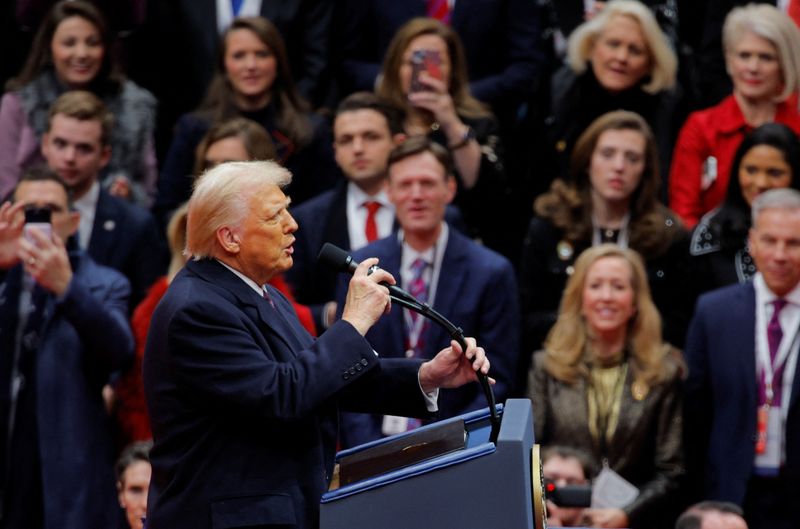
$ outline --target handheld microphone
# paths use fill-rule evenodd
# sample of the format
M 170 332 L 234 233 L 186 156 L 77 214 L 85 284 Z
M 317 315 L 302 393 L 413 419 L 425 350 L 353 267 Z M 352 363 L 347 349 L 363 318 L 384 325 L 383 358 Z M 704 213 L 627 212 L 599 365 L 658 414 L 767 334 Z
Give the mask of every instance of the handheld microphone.
M 359 264 L 346 251 L 330 243 L 325 242 L 318 255 L 318 261 L 339 272 L 353 275 Z M 401 299 L 414 302 L 419 303 L 413 296 L 398 286 L 390 284 L 386 282 L 379 283 L 388 289 L 391 295 Z M 373 265 L 368 272 L 370 274 L 379 269 L 378 265 Z
M 466 339 L 462 330 L 436 311 L 426 303 L 422 303 L 413 296 L 396 285 L 391 285 L 385 282 L 379 283 L 389 290 L 390 297 L 399 304 L 422 315 L 440 325 L 447 331 L 451 338 L 457 341 L 466 352 L 467 346 Z M 358 266 L 357 262 L 344 250 L 330 243 L 325 243 L 318 255 L 318 261 L 339 272 L 353 274 Z M 489 405 L 491 427 L 490 440 L 496 443 L 500 427 L 500 420 L 496 408 L 494 395 L 486 375 L 478 371 L 476 375 Z M 370 268 L 370 273 L 377 269 L 377 265 Z

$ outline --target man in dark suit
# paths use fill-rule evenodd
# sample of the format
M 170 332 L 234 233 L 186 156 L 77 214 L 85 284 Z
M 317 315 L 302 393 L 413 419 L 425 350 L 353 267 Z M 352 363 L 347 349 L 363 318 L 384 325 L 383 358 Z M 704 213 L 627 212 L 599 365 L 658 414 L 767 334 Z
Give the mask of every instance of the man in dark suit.
M 492 358 L 493 375 L 497 380 L 495 391 L 498 402 L 505 400 L 509 393 L 519 352 L 519 317 L 515 276 L 510 262 L 502 256 L 473 242 L 449 227 L 444 220 L 444 213 L 455 193 L 452 160 L 447 150 L 424 137 L 411 137 L 394 150 L 389 159 L 388 194 L 395 207 L 401 230 L 354 253 L 357 260 L 370 256 L 378 257 L 382 267 L 398 277 L 403 288 L 431 305 L 452 322 L 462 327 L 467 334 L 476 336 Z M 384 356 L 430 358 L 450 341 L 446 331 L 404 310 L 396 310 L 379 321 L 367 335 L 368 342 Z M 405 430 L 414 423 L 401 418 L 349 413 L 343 421 L 342 436 L 344 446 L 352 446 Z M 475 383 L 440 395 L 439 418 L 445 418 L 487 406 L 479 385 Z M 336 298 L 341 303 L 345 293 L 343 283 Z
M 345 249 L 357 249 L 392 232 L 395 219 L 393 206 L 386 195 L 385 184 L 387 160 L 392 149 L 404 139 L 400 113 L 377 96 L 367 92 L 359 92 L 348 97 L 339 105 L 333 125 L 335 158 L 347 181 L 293 209 L 292 214 L 301 226 L 294 247 L 294 265 L 286 274 L 298 301 L 311 307 L 317 329 L 320 333 L 330 325 L 335 314 L 334 300 L 337 277 L 336 272 L 317 262 L 317 255 L 326 241 Z
M 297 225 L 288 210 L 289 200 L 280 189 L 290 183 L 291 173 L 272 162 L 232 162 L 219 165 L 201 177 L 188 204 L 187 249 L 193 259 L 178 273 L 154 314 L 144 361 L 144 381 L 154 439 L 147 525 L 150 529 L 285 526 L 301 529 L 318 527 L 318 504 L 332 473 L 338 405 L 361 410 L 381 410 L 420 416 L 435 411 L 438 387 L 456 387 L 476 378 L 473 369 L 488 370 L 488 360 L 472 338 L 466 352 L 456 344 L 444 349 L 432 361 L 382 359 L 362 336 L 389 307 L 388 291 L 377 283 L 396 281 L 387 271 L 366 272 L 378 260 L 369 258 L 356 269 L 340 320 L 314 341 L 299 323 L 287 299 L 266 283 L 273 275 L 290 269 Z
M 69 527 L 116 527 L 119 522 L 113 471 L 114 450 L 101 391 L 112 373 L 124 369 L 133 357 L 133 339 L 127 323 L 128 281 L 118 272 L 95 264 L 73 241 L 80 214 L 69 209 L 68 190 L 62 181 L 48 170 L 30 170 L 16 187 L 13 206 L 6 202 L 0 209 L 0 481 L 0 527 L 45 529 Z M 24 226 L 23 208 L 44 208 L 50 210 L 52 235 L 35 225 Z
M 689 369 L 686 385 L 686 447 L 689 472 L 703 488 L 703 499 L 730 501 L 743 506 L 750 529 L 800 527 L 800 510 L 797 503 L 800 487 L 800 381 L 797 368 L 800 320 L 800 193 L 790 189 L 777 189 L 766 192 L 755 199 L 752 206 L 753 224 L 749 238 L 750 252 L 759 270 L 752 283 L 730 286 L 708 293 L 700 298 L 689 330 L 685 353 Z
M 165 260 L 155 221 L 150 213 L 122 199 L 113 196 L 99 185 L 98 176 L 110 159 L 111 149 L 108 141 L 114 117 L 96 96 L 86 91 L 70 91 L 58 98 L 51 107 L 47 130 L 43 136 L 41 150 L 49 168 L 57 173 L 70 188 L 76 209 L 80 210 L 82 217 L 77 236 L 80 244 L 97 263 L 117 269 L 129 279 L 132 290 L 130 302 L 131 310 L 146 294 L 148 289 L 165 270 Z

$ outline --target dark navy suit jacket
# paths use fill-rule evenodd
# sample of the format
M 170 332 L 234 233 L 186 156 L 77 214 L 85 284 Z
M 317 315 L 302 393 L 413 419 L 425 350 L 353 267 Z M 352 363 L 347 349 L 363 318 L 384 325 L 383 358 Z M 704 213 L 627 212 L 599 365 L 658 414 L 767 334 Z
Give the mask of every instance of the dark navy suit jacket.
M 753 469 L 756 427 L 757 395 L 755 349 L 755 290 L 752 282 L 718 289 L 700 297 L 689 330 L 685 351 L 689 369 L 685 399 L 686 406 L 687 468 L 692 476 L 705 476 L 703 494 L 706 499 L 721 500 L 742 504 Z M 786 424 L 786 465 L 784 469 L 790 479 L 800 480 L 800 373 L 795 372 L 790 404 Z
M 451 229 L 443 258 L 433 307 L 453 323 L 461 327 L 466 335 L 474 337 L 485 350 L 491 362 L 490 375 L 497 380 L 494 390 L 497 402 L 503 402 L 510 392 L 519 353 L 519 331 L 518 290 L 512 266 L 507 259 L 475 243 Z M 367 334 L 367 340 L 382 357 L 405 357 L 405 327 L 402 307 L 393 306 L 391 313 L 384 316 Z M 474 382 L 455 390 L 441 390 L 439 398 L 439 420 L 488 406 L 478 383 Z M 353 446 L 381 437 L 382 415 L 345 414 L 343 418 L 342 437 L 345 446 Z M 399 284 L 402 247 L 396 235 L 391 235 L 354 252 L 355 259 L 359 261 L 369 257 L 378 257 L 382 268 L 391 272 Z M 431 358 L 451 343 L 445 330 L 431 323 L 424 334 L 424 358 Z M 346 291 L 344 279 L 337 293 L 337 300 L 341 307 Z
M 359 411 L 393 410 L 418 416 L 428 414 L 416 379 L 420 361 L 378 359 L 365 339 L 348 323 L 340 320 L 315 341 L 300 325 L 288 300 L 272 287 L 268 288 L 276 308 L 218 262 L 209 259 L 191 262 L 177 275 L 154 314 L 144 358 L 144 381 L 155 445 L 151 454 L 153 469 L 148 508 L 148 528 L 153 529 L 283 526 L 301 529 L 318 527 L 318 504 L 333 470 L 338 405 Z
M 146 295 L 148 290 L 159 276 L 163 275 L 166 268 L 165 254 L 154 218 L 149 212 L 126 201 L 113 196 L 101 189 L 96 208 L 92 232 L 87 251 L 94 261 L 122 272 L 128 279 L 131 285 L 130 308 L 135 307 Z
M 116 271 L 96 264 L 81 250 L 70 254 L 74 275 L 63 300 L 57 302 L 53 295 L 48 295 L 44 312 L 41 339 L 36 351 L 35 399 L 44 506 L 44 528 L 83 527 L 116 527 L 119 515 L 113 467 L 115 455 L 108 418 L 101 395 L 103 385 L 107 383 L 111 374 L 126 368 L 133 357 L 133 338 L 127 322 L 127 306 L 130 289 L 127 280 Z M 13 333 L 7 326 L 16 321 L 22 268 L 18 266 L 0 276 L 0 334 Z M 2 388 L 6 400 L 9 388 Z M 11 352 L 2 350 L 3 356 Z
M 317 262 L 317 257 L 324 243 L 328 242 L 346 250 L 351 248 L 349 237 L 346 202 L 347 198 L 347 182 L 342 181 L 334 188 L 290 210 L 299 226 L 294 247 L 293 266 L 286 274 L 286 278 L 292 287 L 295 297 L 299 302 L 310 306 L 318 330 L 324 330 L 323 321 L 323 310 L 324 304 L 335 299 L 338 273 L 327 266 Z M 460 212 L 455 206 L 448 206 L 445 217 L 450 226 L 462 232 L 467 230 Z

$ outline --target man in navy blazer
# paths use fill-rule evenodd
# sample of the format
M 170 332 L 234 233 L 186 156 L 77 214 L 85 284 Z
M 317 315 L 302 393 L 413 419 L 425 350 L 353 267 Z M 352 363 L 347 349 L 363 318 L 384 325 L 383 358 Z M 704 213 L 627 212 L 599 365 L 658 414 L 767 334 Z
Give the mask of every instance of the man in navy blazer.
M 333 125 L 335 158 L 346 179 L 334 188 L 292 209 L 292 214 L 300 226 L 293 257 L 294 266 L 285 274 L 298 301 L 310 306 L 319 334 L 327 328 L 335 314 L 334 299 L 337 281 L 337 273 L 317 261 L 317 256 L 324 243 L 329 242 L 343 249 L 357 249 L 367 244 L 366 222 L 369 216 L 366 205 L 371 202 L 379 205 L 374 214 L 374 236 L 383 237 L 392 232 L 395 217 L 393 207 L 384 190 L 388 156 L 392 149 L 404 139 L 400 112 L 371 92 L 358 92 L 344 99 L 337 109 Z
M 332 475 L 338 407 L 422 416 L 435 411 L 438 387 L 456 387 L 476 378 L 473 368 L 488 372 L 488 360 L 472 338 L 464 354 L 456 344 L 443 350 L 432 361 L 383 359 L 362 336 L 389 307 L 388 291 L 378 282 L 396 282 L 387 271 L 367 272 L 378 260 L 369 258 L 356 269 L 341 319 L 314 341 L 298 322 L 290 303 L 275 289 L 265 285 L 271 276 L 291 268 L 296 223 L 288 211 L 289 200 L 280 189 L 290 183 L 291 173 L 272 162 L 232 162 L 219 165 L 201 177 L 188 204 L 187 249 L 193 258 L 176 277 L 154 314 L 144 360 L 144 381 L 155 444 L 150 456 L 153 470 L 148 500 L 148 529 L 286 526 L 302 529 L 318 527 L 318 503 Z
M 800 322 L 800 194 L 796 190 L 780 189 L 766 192 L 752 201 L 753 225 L 749 238 L 749 248 L 759 270 L 752 283 L 730 286 L 708 293 L 700 298 L 689 331 L 685 351 L 689 369 L 685 399 L 687 466 L 691 479 L 702 487 L 702 499 L 729 501 L 743 506 L 750 529 L 800 527 L 800 508 L 797 503 L 800 492 L 800 377 L 797 368 L 798 344 L 797 335 Z M 777 325 L 783 336 L 772 334 Z
M 400 231 L 354 252 L 356 261 L 371 256 L 378 257 L 382 268 L 401 278 L 401 286 L 414 295 L 413 262 L 417 257 L 426 261 L 424 275 L 427 285 L 424 295 L 435 309 L 470 335 L 475 335 L 492 359 L 493 376 L 497 381 L 494 390 L 499 403 L 509 395 L 519 352 L 519 317 L 515 276 L 510 262 L 498 254 L 475 243 L 449 227 L 444 220 L 445 209 L 455 194 L 455 182 L 452 171 L 452 160 L 447 150 L 423 137 L 411 137 L 394 150 L 389 158 L 388 195 L 395 205 Z M 451 339 L 443 328 L 411 318 L 407 310 L 396 310 L 380 319 L 367 335 L 367 341 L 384 356 L 430 358 Z M 353 446 L 407 429 L 407 421 L 398 418 L 348 413 L 343 420 L 342 439 L 345 446 Z M 488 406 L 478 383 L 440 394 L 438 418 L 445 418 Z M 344 300 L 345 288 L 343 282 L 336 299 L 340 303 Z
M 99 185 L 98 176 L 110 159 L 111 149 L 108 139 L 114 118 L 97 96 L 85 91 L 70 91 L 58 98 L 51 108 L 46 132 L 43 136 L 41 150 L 49 168 L 57 173 L 69 185 L 75 207 L 83 214 L 78 233 L 79 244 L 97 263 L 119 270 L 128 278 L 132 289 L 130 304 L 131 312 L 158 277 L 164 273 L 166 261 L 155 221 L 149 212 L 123 199 L 113 196 Z
M 116 527 L 119 520 L 113 466 L 115 454 L 101 390 L 113 373 L 124 369 L 133 357 L 133 338 L 127 323 L 128 281 L 118 272 L 95 264 L 71 239 L 79 221 L 79 214 L 69 209 L 68 190 L 57 176 L 45 169 L 28 171 L 14 191 L 15 204 L 0 206 L 0 426 L 0 527 L 62 528 L 67 527 Z M 53 237 L 29 225 L 23 237 L 23 208 L 49 208 Z

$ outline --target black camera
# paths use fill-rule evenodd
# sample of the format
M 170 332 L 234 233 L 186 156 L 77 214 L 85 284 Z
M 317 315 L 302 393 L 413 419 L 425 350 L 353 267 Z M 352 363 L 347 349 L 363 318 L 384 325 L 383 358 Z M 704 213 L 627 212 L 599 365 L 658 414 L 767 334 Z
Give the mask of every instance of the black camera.
M 560 507 L 589 507 L 591 504 L 592 489 L 590 484 L 557 486 L 552 480 L 544 479 L 544 486 L 545 498 Z

